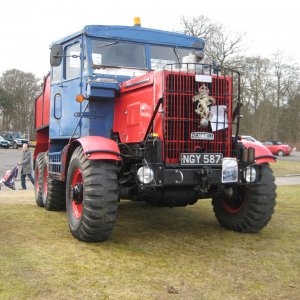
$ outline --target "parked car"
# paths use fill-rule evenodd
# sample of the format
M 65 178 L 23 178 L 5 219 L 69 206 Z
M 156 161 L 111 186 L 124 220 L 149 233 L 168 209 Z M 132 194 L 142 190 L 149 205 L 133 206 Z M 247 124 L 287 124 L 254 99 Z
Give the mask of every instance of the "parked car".
M 244 139 L 245 140 L 261 144 L 264 144 L 253 137 L 248 135 L 242 135 L 240 136 L 242 140 Z
M 290 146 L 279 141 L 267 141 L 263 143 L 274 155 L 281 156 L 288 155 L 292 152 L 292 148 Z
M 6 140 L 1 136 L 0 137 L 0 147 L 3 148 L 9 148 L 11 144 L 10 143 L 10 142 Z
M 23 147 L 21 146 L 25 143 L 29 143 L 28 139 L 27 139 L 19 132 L 4 132 L 3 134 L 3 138 L 10 142 L 11 146 L 15 149 L 18 149 L 18 147 Z

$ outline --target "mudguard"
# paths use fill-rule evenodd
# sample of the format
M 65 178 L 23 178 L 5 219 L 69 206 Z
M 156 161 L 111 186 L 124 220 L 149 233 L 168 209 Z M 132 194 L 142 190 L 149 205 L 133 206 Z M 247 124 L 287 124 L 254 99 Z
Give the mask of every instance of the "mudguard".
M 240 142 L 247 148 L 251 147 L 255 149 L 255 158 L 256 164 L 261 164 L 269 162 L 276 162 L 276 157 L 272 154 L 270 150 L 262 144 L 260 144 L 253 142 L 245 140 L 241 140 Z
M 84 153 L 89 160 L 111 160 L 120 161 L 121 159 L 120 151 L 116 142 L 110 139 L 98 136 L 87 136 L 75 140 L 70 143 L 72 144 L 67 144 L 62 151 L 62 155 L 61 159 L 62 163 L 62 171 L 60 179 L 65 180 L 68 164 L 71 158 L 73 151 L 80 145 L 82 148 Z
M 71 144 L 71 147 L 73 143 L 79 143 L 82 147 L 84 152 L 88 159 L 93 160 L 105 159 L 106 160 L 115 160 L 120 161 L 121 159 L 120 151 L 116 142 L 110 139 L 104 137 L 96 136 L 86 136 L 73 141 Z

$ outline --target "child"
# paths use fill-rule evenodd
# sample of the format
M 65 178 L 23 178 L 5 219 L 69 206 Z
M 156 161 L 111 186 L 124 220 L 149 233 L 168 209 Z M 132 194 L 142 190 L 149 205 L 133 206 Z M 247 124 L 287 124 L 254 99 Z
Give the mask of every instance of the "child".
M 12 173 L 12 170 L 7 170 L 4 176 L 0 180 L 0 190 L 3 185 L 7 185 L 6 186 L 15 190 L 15 180 L 17 173 L 16 169 L 15 167 Z

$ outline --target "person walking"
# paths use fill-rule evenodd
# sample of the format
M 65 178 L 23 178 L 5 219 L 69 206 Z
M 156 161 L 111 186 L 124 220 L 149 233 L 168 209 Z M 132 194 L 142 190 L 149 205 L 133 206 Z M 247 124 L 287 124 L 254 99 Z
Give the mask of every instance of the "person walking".
M 32 173 L 31 158 L 31 153 L 28 148 L 28 144 L 26 143 L 24 143 L 22 147 L 22 161 L 17 163 L 20 166 L 22 166 L 21 171 L 21 184 L 22 188 L 19 189 L 21 190 L 25 190 L 27 189 L 25 180 L 26 174 L 33 185 L 34 185 L 34 180 L 31 174 Z

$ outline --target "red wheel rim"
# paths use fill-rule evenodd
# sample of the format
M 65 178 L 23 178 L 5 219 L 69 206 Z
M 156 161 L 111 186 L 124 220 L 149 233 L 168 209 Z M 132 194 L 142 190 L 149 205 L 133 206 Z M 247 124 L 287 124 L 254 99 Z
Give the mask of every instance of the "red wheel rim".
M 78 167 L 74 172 L 72 177 L 72 181 L 71 185 L 73 190 L 75 186 L 83 183 L 83 179 L 81 170 Z M 81 218 L 82 214 L 83 207 L 82 202 L 77 204 L 73 196 L 72 200 L 72 206 L 73 212 L 76 218 L 79 219 Z
M 225 201 L 222 201 L 224 207 L 227 212 L 231 214 L 235 214 L 241 210 L 242 205 L 236 208 L 228 205 Z
M 222 204 L 227 213 L 231 214 L 235 214 L 239 212 L 245 204 L 244 197 L 244 190 L 241 188 L 239 188 L 234 190 L 234 194 L 231 198 L 225 199 L 222 200 Z

